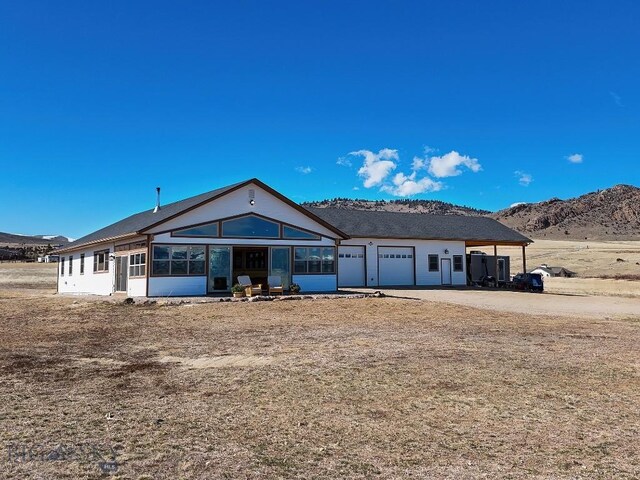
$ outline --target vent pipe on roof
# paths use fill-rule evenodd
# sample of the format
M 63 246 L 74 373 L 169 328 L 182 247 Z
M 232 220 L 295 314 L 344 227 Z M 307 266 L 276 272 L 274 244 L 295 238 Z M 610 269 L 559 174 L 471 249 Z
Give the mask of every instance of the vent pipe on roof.
M 156 187 L 157 198 L 156 205 L 153 211 L 153 213 L 156 213 L 161 209 L 160 204 L 160 187 Z

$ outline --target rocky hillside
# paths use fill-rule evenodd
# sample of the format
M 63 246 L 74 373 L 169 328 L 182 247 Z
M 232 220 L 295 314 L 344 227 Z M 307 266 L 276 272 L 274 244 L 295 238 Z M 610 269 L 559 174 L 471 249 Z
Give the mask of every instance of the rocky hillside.
M 372 201 L 356 199 L 338 198 L 304 204 L 308 206 L 324 208 L 336 208 L 406 212 L 451 215 L 484 215 L 489 216 L 530 237 L 537 238 L 583 240 L 640 240 L 640 188 L 628 185 L 617 185 L 611 188 L 586 194 L 579 197 L 565 200 L 555 198 L 542 202 L 517 205 L 494 213 L 484 210 L 433 200 L 412 200 Z
M 457 215 L 478 216 L 490 214 L 491 212 L 464 206 L 460 206 L 445 202 L 432 200 L 418 200 L 402 199 L 386 201 L 382 200 L 374 201 L 358 199 L 338 198 L 333 199 L 313 202 L 309 202 L 302 204 L 306 206 L 320 208 L 337 208 L 363 210 L 386 211 L 418 213 L 436 214 L 443 215 Z
M 0 232 L 0 245 L 4 246 L 37 245 L 64 245 L 70 242 L 70 241 L 67 237 L 58 235 L 37 235 L 31 236 L 6 233 Z
M 543 202 L 517 205 L 500 211 L 490 216 L 524 234 L 537 238 L 559 239 L 563 238 L 578 239 L 640 239 L 640 188 L 628 185 L 617 185 L 611 188 L 586 194 L 579 197 L 566 200 L 555 198 Z

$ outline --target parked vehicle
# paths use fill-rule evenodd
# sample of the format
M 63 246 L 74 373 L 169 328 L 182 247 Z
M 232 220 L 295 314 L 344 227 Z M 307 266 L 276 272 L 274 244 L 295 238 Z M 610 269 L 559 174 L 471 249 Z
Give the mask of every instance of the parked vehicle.
M 543 292 L 544 289 L 542 277 L 540 274 L 530 273 L 521 273 L 514 276 L 512 281 L 508 282 L 507 286 L 517 290 L 539 292 Z

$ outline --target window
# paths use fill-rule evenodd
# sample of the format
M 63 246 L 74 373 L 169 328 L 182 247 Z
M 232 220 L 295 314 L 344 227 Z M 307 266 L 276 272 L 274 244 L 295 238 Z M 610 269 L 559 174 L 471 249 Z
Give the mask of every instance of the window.
M 158 276 L 204 275 L 205 271 L 205 246 L 191 245 L 175 245 L 171 246 L 167 245 L 153 245 L 152 275 Z
M 187 237 L 218 237 L 218 223 L 217 222 L 183 229 L 172 232 L 172 236 L 176 236 L 178 237 L 182 236 Z
M 247 237 L 270 238 L 280 238 L 280 227 L 278 223 L 270 221 L 251 215 L 222 222 L 222 237 Z
M 439 256 L 437 255 L 428 255 L 428 268 L 430 272 L 435 272 L 439 271 Z
M 145 276 L 146 272 L 146 253 L 142 252 L 142 253 L 129 254 L 129 276 L 134 277 Z
M 288 239 L 298 239 L 319 240 L 320 236 L 291 226 L 283 225 L 283 238 Z
M 81 254 L 80 257 L 80 274 L 83 275 L 84 273 L 84 268 L 85 254 Z
M 335 273 L 335 247 L 296 247 L 294 251 L 294 273 L 297 274 L 331 274 Z
M 98 251 L 94 252 L 93 260 L 93 269 L 94 273 L 108 272 L 109 266 L 109 261 L 108 257 L 109 253 L 109 250 Z
M 69 266 L 68 270 L 69 276 L 71 276 L 73 271 L 73 257 L 71 254 L 69 257 Z
M 64 257 L 60 257 L 60 271 L 61 276 L 64 276 L 65 272 L 65 261 Z
M 463 270 L 463 256 L 461 255 L 453 255 L 453 271 L 458 272 L 462 272 Z

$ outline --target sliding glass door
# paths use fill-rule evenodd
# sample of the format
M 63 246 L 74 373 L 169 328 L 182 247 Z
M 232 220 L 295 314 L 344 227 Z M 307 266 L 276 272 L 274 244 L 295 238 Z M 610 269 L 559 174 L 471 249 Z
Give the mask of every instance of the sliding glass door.
M 208 286 L 208 292 L 213 293 L 229 291 L 232 285 L 231 247 L 223 247 L 209 245 L 209 263 Z
M 281 277 L 283 286 L 285 290 L 289 288 L 291 271 L 290 264 L 290 247 L 270 247 L 270 264 L 269 275 L 276 275 Z

